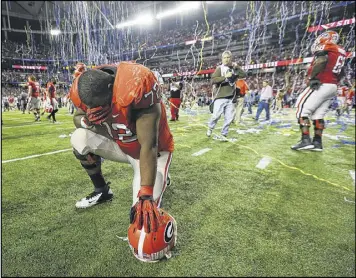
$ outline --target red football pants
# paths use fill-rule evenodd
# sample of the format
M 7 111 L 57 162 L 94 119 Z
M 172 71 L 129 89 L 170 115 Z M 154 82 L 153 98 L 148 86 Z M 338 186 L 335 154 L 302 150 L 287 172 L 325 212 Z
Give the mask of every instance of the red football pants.
M 171 98 L 170 101 L 171 118 L 173 120 L 174 120 L 178 119 L 179 115 L 179 108 L 181 104 L 181 99 L 179 98 Z

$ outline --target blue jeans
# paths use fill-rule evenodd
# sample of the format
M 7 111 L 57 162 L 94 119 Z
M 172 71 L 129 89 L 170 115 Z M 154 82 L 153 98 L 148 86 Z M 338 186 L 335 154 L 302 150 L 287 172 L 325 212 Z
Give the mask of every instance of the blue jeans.
M 264 100 L 261 100 L 258 105 L 258 107 L 256 115 L 256 120 L 258 120 L 261 113 L 263 109 L 266 111 L 266 120 L 269 120 L 270 118 L 269 104 L 268 101 Z
M 232 99 L 220 98 L 222 99 L 216 99 L 214 103 L 213 115 L 212 116 L 210 120 L 208 125 L 209 129 L 214 129 L 216 125 L 222 114 L 224 115 L 224 122 L 221 134 L 225 136 L 228 134 L 229 127 L 234 118 L 235 114 L 235 105 L 236 104 L 232 103 Z
M 248 108 L 248 113 L 251 114 L 252 114 L 252 102 L 247 102 L 247 105 L 246 105 Z

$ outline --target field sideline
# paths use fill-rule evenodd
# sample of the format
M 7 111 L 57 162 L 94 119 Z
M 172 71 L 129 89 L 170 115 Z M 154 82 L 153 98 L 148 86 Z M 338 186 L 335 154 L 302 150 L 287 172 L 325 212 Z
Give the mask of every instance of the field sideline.
M 1 200 L 2 222 L 2 276 L 132 276 L 328 276 L 355 277 L 355 110 L 347 117 L 336 119 L 332 110 L 326 116 L 327 126 L 323 138 L 324 152 L 292 151 L 289 147 L 298 141 L 300 136 L 293 109 L 285 109 L 283 114 L 271 114 L 272 122 L 255 123 L 249 115 L 244 114 L 244 126 L 231 126 L 227 142 L 218 137 L 224 119 L 220 119 L 212 138 L 205 137 L 207 122 L 211 115 L 206 107 L 182 111 L 178 122 L 169 122 L 175 141 L 175 150 L 170 170 L 172 183 L 163 196 L 163 207 L 175 217 L 178 225 L 178 243 L 172 258 L 156 264 L 145 264 L 134 258 L 125 239 L 128 227 L 133 172 L 130 165 L 105 160 L 102 167 L 104 176 L 110 182 L 114 195 L 113 201 L 84 210 L 75 209 L 75 202 L 92 191 L 90 180 L 70 150 L 70 135 L 74 130 L 71 116 L 64 107 L 56 115 L 58 123 L 53 125 L 43 117 L 41 122 L 35 123 L 32 115 L 14 111 L 2 112 L 2 196 Z M 267 161 L 264 169 L 257 167 Z

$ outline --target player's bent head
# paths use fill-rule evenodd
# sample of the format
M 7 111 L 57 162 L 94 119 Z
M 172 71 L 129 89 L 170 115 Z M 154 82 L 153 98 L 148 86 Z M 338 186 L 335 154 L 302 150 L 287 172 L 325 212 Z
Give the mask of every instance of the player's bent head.
M 111 75 L 103 71 L 95 69 L 89 69 L 81 74 L 78 81 L 78 90 L 79 96 L 81 100 L 87 107 L 91 108 L 105 105 L 109 104 L 112 98 L 112 90 L 115 78 Z

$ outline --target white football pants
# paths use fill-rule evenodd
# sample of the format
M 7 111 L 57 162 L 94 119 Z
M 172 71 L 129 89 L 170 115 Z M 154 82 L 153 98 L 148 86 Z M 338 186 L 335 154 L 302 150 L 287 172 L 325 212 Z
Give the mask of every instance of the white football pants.
M 332 99 L 337 93 L 337 85 L 333 84 L 323 83 L 318 90 L 314 90 L 308 87 L 298 96 L 296 103 L 297 110 L 296 115 L 297 119 L 304 117 L 309 117 L 313 120 L 322 119 L 324 118 L 328 110 L 328 108 Z
M 102 157 L 108 160 L 124 163 L 130 163 L 134 171 L 134 176 L 132 184 L 133 192 L 132 206 L 138 201 L 137 195 L 140 189 L 141 183 L 139 160 L 131 157 L 123 152 L 115 141 L 93 132 L 87 129 L 81 128 L 77 128 L 71 136 L 71 146 L 82 155 L 85 155 L 89 153 L 93 153 Z M 167 185 L 167 177 L 172 157 L 172 153 L 165 151 L 166 152 L 161 151 L 157 163 L 157 170 L 154 188 L 153 197 L 159 208 L 161 203 L 162 197 Z

